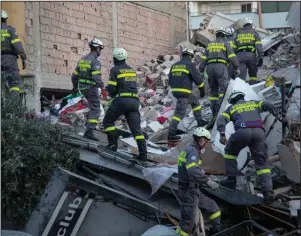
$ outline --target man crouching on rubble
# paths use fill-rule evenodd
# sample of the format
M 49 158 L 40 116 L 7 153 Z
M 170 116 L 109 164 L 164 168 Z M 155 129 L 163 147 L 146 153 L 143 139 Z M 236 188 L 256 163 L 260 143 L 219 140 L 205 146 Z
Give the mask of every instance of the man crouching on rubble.
M 179 235 L 186 236 L 194 235 L 193 234 L 197 226 L 195 224 L 195 218 L 198 207 L 204 210 L 210 214 L 209 220 L 213 223 L 210 231 L 211 234 L 215 234 L 221 230 L 220 222 L 221 214 L 220 210 L 216 202 L 204 195 L 201 191 L 201 185 L 206 185 L 216 190 L 219 187 L 217 183 L 208 178 L 200 167 L 202 160 L 200 159 L 201 151 L 204 147 L 211 139 L 211 135 L 209 131 L 199 126 L 193 133 L 194 142 L 186 146 L 184 151 L 181 152 L 178 158 L 179 192 L 179 197 L 181 201 L 181 216 L 180 227 L 176 231 Z
M 199 127 L 203 126 L 207 123 L 202 117 L 200 102 L 196 96 L 192 94 L 192 86 L 193 82 L 197 85 L 200 91 L 200 98 L 204 97 L 205 93 L 204 88 L 204 81 L 200 73 L 197 69 L 194 63 L 191 61 L 194 56 L 193 50 L 185 48 L 182 52 L 182 59 L 178 62 L 173 65 L 169 74 L 169 82 L 173 96 L 177 99 L 177 103 L 176 107 L 169 130 L 168 139 L 170 141 L 178 141 L 182 138 L 176 135 L 178 123 L 185 117 L 187 106 L 191 105 L 192 110 L 195 117 L 197 121 Z
M 270 103 L 263 101 L 244 101 L 245 93 L 238 91 L 234 91 L 229 97 L 228 101 L 231 105 L 220 115 L 217 121 L 217 129 L 220 133 L 220 143 L 226 144 L 224 158 L 225 159 L 227 179 L 220 182 L 220 184 L 232 189 L 236 189 L 237 162 L 236 159 L 240 151 L 244 148 L 248 146 L 255 163 L 259 180 L 264 198 L 265 203 L 271 203 L 274 199 L 273 187 L 270 168 L 268 168 L 267 161 L 268 156 L 264 126 L 260 113 L 266 111 L 268 111 L 276 117 L 277 115 L 274 106 Z M 236 132 L 230 136 L 228 142 L 225 136 L 225 130 L 226 124 L 232 120 Z

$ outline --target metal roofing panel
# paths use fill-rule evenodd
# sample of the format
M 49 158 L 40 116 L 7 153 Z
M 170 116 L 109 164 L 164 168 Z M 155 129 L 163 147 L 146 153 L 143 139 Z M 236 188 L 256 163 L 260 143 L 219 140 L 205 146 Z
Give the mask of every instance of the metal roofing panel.
M 262 14 L 263 28 L 267 29 L 280 28 L 284 28 L 291 27 L 287 24 L 286 19 L 288 12 L 276 12 L 274 13 L 264 13 Z

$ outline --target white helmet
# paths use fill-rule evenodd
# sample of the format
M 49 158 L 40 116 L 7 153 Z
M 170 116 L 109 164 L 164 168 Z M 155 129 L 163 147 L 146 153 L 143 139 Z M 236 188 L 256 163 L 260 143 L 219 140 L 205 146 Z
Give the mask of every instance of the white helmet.
M 216 29 L 216 34 L 221 33 L 225 35 L 227 34 L 226 29 L 224 27 L 220 27 L 217 31 Z
M 194 135 L 198 137 L 204 137 L 208 139 L 209 140 L 211 140 L 211 134 L 207 129 L 200 127 L 199 127 L 195 129 L 193 135 Z
M 95 38 L 89 43 L 90 47 L 100 47 L 102 50 L 104 47 L 104 46 L 101 40 Z
M 7 13 L 5 12 L 7 11 L 2 10 L 1 14 L 2 12 L 1 17 L 2 18 L 7 19 L 8 17 Z
M 123 48 L 115 48 L 113 51 L 113 57 L 117 59 L 119 61 L 126 60 L 128 56 L 127 51 Z
M 194 55 L 194 53 L 192 49 L 184 48 L 182 52 L 182 55 L 189 55 L 193 57 Z
M 229 28 L 226 28 L 226 31 L 227 35 L 233 35 L 234 31 L 235 30 L 231 27 L 227 27 Z
M 245 19 L 244 17 L 243 24 L 244 25 L 249 24 L 253 24 L 253 22 L 251 18 L 247 17 Z
M 231 104 L 235 103 L 234 102 L 239 96 L 244 97 L 245 97 L 245 94 L 243 92 L 239 91 L 233 91 L 230 95 L 228 99 L 228 102 Z

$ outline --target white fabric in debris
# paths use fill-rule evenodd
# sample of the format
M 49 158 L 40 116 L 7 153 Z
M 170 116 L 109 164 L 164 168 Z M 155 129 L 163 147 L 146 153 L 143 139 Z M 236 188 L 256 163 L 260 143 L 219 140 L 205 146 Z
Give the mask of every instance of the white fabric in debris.
M 177 173 L 178 169 L 176 165 L 173 166 L 164 164 L 160 164 L 155 167 L 144 168 L 142 171 L 145 179 L 149 182 L 152 188 L 152 190 L 151 195 L 152 195 L 157 192 L 162 185 L 175 173 Z
M 63 111 L 69 107 L 70 107 L 82 100 L 81 96 L 79 97 L 78 97 L 70 99 L 67 100 L 67 105 L 64 106 L 59 112 L 59 114 Z
M 228 98 L 232 91 L 243 91 L 245 94 L 245 100 L 249 101 L 250 100 L 264 100 L 264 98 L 253 90 L 251 86 L 239 78 L 238 77 L 234 80 L 231 80 L 228 86 L 226 94 L 220 109 L 219 112 L 218 116 L 230 105 L 228 102 Z M 214 150 L 215 151 L 222 154 L 223 156 L 225 146 L 219 142 L 220 136 L 219 131 L 218 133 L 217 128 L 216 123 L 212 131 L 212 136 L 213 144 L 212 146 Z M 247 157 L 247 152 L 249 152 L 249 148 L 247 147 L 240 151 L 237 159 L 238 165 L 238 169 L 239 169 L 243 166 L 246 161 Z M 235 131 L 234 132 L 234 127 L 232 122 L 229 122 L 226 127 L 225 133 L 227 138 L 228 139 Z

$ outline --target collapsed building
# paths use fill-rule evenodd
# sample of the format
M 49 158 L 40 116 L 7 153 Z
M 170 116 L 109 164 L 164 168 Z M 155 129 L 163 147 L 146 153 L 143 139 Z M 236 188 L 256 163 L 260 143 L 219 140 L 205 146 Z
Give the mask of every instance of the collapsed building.
M 85 114 L 88 110 L 87 101 L 81 96 L 67 96 L 61 100 L 43 101 L 48 105 L 43 113 L 36 114 L 41 120 L 49 116 L 53 125 L 69 125 L 74 129 L 71 135 L 65 138 L 65 142 L 80 150 L 80 160 L 74 160 L 74 173 L 59 168 L 53 174 L 38 205 L 32 214 L 24 230 L 33 236 L 44 235 L 54 235 L 64 231 L 72 235 L 140 235 L 144 236 L 157 235 L 176 235 L 173 229 L 177 226 L 180 218 L 180 202 L 177 195 L 177 156 L 192 139 L 192 133 L 197 124 L 190 108 L 178 127 L 182 140 L 174 147 L 169 147 L 167 141 L 168 129 L 175 107 L 176 101 L 169 88 L 168 75 L 172 64 L 180 60 L 180 55 L 161 55 L 137 68 L 141 121 L 141 127 L 148 138 L 147 143 L 149 161 L 153 163 L 153 167 L 145 168 L 138 165 L 132 165 L 129 160 L 133 153 L 137 153 L 137 146 L 124 118 L 120 117 L 116 124 L 120 136 L 118 152 L 113 152 L 105 149 L 106 137 L 99 124 L 97 135 L 100 141 L 88 141 L 82 138 L 85 120 Z M 266 54 L 263 67 L 259 69 L 258 76 L 262 82 L 251 86 L 238 78 L 231 80 L 220 108 L 219 114 L 228 106 L 227 98 L 233 90 L 243 89 L 247 100 L 264 100 L 272 102 L 281 112 L 285 112 L 290 125 L 285 128 L 272 114 L 262 113 L 266 134 L 269 156 L 268 160 L 272 174 L 277 201 L 268 206 L 263 204 L 263 199 L 256 181 L 256 170 L 248 147 L 242 150 L 237 158 L 239 171 L 237 191 L 221 187 L 214 191 L 204 186 L 203 191 L 217 201 L 223 212 L 222 221 L 225 230 L 215 235 L 224 235 L 233 232 L 237 235 L 300 235 L 300 74 L 300 32 L 284 36 L 282 33 L 272 34 L 259 28 Z M 211 178 L 218 182 L 226 177 L 223 156 L 223 146 L 219 142 L 219 136 L 215 125 L 212 130 L 212 143 L 206 145 L 202 158 L 203 162 L 202 167 Z M 205 18 L 203 27 L 199 32 L 200 36 L 194 43 L 184 42 L 177 46 L 177 50 L 188 47 L 196 51 L 195 64 L 197 65 L 207 43 L 214 39 L 213 30 L 219 27 L 219 12 Z M 209 87 L 205 80 L 206 96 L 200 100 L 204 119 L 210 120 L 212 115 L 208 101 Z M 200 212 L 196 221 L 204 235 L 209 224 Z M 109 98 L 103 95 L 100 122 L 103 118 Z M 234 132 L 233 126 L 230 122 L 225 129 L 227 138 Z M 239 27 L 239 23 L 231 20 L 227 24 Z M 198 97 L 198 88 L 192 92 Z

